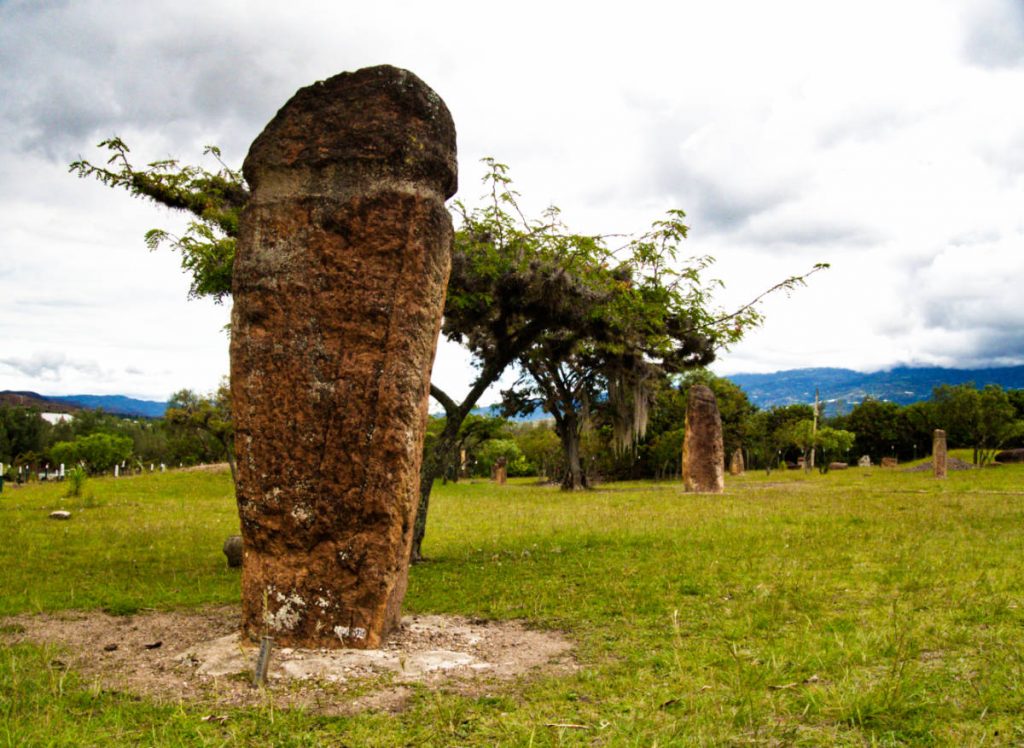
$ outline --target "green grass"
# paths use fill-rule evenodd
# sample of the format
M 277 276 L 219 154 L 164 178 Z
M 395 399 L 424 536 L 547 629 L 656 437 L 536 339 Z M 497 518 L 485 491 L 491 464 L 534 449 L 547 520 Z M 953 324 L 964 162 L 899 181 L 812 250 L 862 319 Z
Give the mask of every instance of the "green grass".
M 609 484 L 593 492 L 569 494 L 517 480 L 502 489 L 483 482 L 437 487 L 424 551 L 432 560 L 413 569 L 405 610 L 528 620 L 535 626 L 561 629 L 575 642 L 580 672 L 498 686 L 479 699 L 420 688 L 404 713 L 330 717 L 273 708 L 233 710 L 224 726 L 202 722 L 204 704 L 164 706 L 105 691 L 52 664 L 54 652 L 42 647 L 0 647 L 0 744 L 325 745 L 1018 745 L 1024 742 L 1024 465 L 951 473 L 948 479 L 876 468 L 817 474 L 778 472 L 730 478 L 725 496 L 687 496 L 676 483 Z M 59 486 L 36 486 L 0 494 L 0 614 L 94 607 L 123 612 L 238 600 L 238 576 L 225 567 L 219 545 L 238 527 L 226 474 L 171 473 L 127 479 L 89 481 L 94 507 L 63 497 Z M 55 507 L 74 511 L 70 523 L 46 519 Z M 587 726 L 586 731 L 546 726 L 567 723 Z

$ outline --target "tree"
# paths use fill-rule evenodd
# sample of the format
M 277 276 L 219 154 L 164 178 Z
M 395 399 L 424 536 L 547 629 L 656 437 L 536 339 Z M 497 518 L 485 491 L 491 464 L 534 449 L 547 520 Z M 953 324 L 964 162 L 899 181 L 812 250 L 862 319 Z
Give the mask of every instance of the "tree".
M 45 450 L 50 425 L 41 417 L 38 410 L 19 406 L 0 406 L 0 432 L 3 436 L 0 440 L 0 461 L 8 464 L 25 461 L 28 455 L 34 455 Z
M 466 346 L 473 355 L 478 373 L 467 394 L 459 403 L 432 382 L 431 394 L 445 410 L 446 422 L 422 461 L 421 494 L 414 529 L 412 558 L 420 558 L 433 479 L 442 474 L 457 449 L 459 429 L 482 395 L 545 329 L 569 329 L 581 323 L 590 288 L 576 282 L 569 261 L 576 246 L 590 239 L 563 232 L 554 210 L 532 221 L 520 212 L 505 165 L 485 158 L 488 202 L 472 211 L 459 201 L 453 207 L 462 224 L 456 232 L 442 334 Z M 146 235 L 151 249 L 165 242 L 181 253 L 183 268 L 192 275 L 191 296 L 210 296 L 219 301 L 230 294 L 230 283 L 239 216 L 250 195 L 241 173 L 222 164 L 219 150 L 209 146 L 204 153 L 218 160 L 215 172 L 171 160 L 155 161 L 142 170 L 132 166 L 127 145 L 116 136 L 99 144 L 111 153 L 104 167 L 79 158 L 69 169 L 80 177 L 92 177 L 107 185 L 194 216 L 184 237 L 175 237 L 156 229 Z
M 457 482 L 461 470 L 477 458 L 476 451 L 484 444 L 491 440 L 505 437 L 506 421 L 500 417 L 471 414 L 465 417 L 458 431 L 450 459 L 442 467 L 441 476 L 446 480 L 451 479 Z M 443 433 L 447 427 L 447 418 L 434 419 L 435 427 L 427 432 L 434 431 L 425 443 L 425 456 L 435 452 L 437 448 L 436 442 L 439 435 Z
M 979 391 L 972 382 L 960 385 L 943 385 L 934 389 L 932 398 L 935 408 L 937 422 L 947 430 L 947 435 L 951 444 L 973 447 L 973 464 L 983 466 L 1009 441 L 1024 433 L 1024 425 L 1016 418 L 1016 410 L 1007 393 L 998 385 L 990 384 Z
M 1011 389 L 1006 391 L 1009 401 L 1013 407 L 1015 412 L 1015 418 L 1018 420 L 1024 420 L 1024 389 Z
M 145 169 L 136 169 L 129 160 L 130 149 L 119 137 L 112 137 L 97 145 L 110 151 L 105 166 L 97 166 L 82 158 L 73 162 L 68 169 L 82 178 L 91 177 L 110 187 L 127 190 L 132 196 L 144 198 L 171 209 L 183 211 L 193 216 L 184 235 L 179 238 L 159 229 L 149 230 L 145 240 L 151 250 L 165 243 L 180 252 L 183 269 L 191 275 L 190 297 L 211 297 L 218 302 L 230 295 L 232 271 L 240 214 L 251 196 L 240 171 L 231 169 L 222 162 L 220 150 L 215 146 L 207 146 L 203 153 L 214 158 L 219 166 L 215 171 L 192 165 L 181 165 L 175 158 L 152 162 Z
M 441 332 L 450 340 L 460 343 L 472 353 L 478 373 L 467 395 L 458 403 L 433 382 L 430 394 L 445 408 L 446 424 L 431 450 L 425 455 L 421 475 L 420 503 L 414 528 L 412 559 L 420 560 L 432 483 L 457 453 L 460 427 L 486 390 L 498 380 L 502 373 L 544 334 L 571 336 L 586 323 L 588 313 L 603 291 L 587 280 L 586 273 L 593 269 L 579 258 L 585 258 L 594 238 L 568 232 L 559 220 L 557 209 L 551 208 L 535 219 L 527 218 L 520 207 L 505 165 L 491 159 L 483 159 L 487 169 L 483 178 L 488 193 L 482 205 L 471 210 L 458 200 L 453 207 L 460 222 L 455 234 L 452 269 Z
M 581 276 L 596 289 L 584 324 L 570 331 L 548 330 L 518 358 L 523 373 L 513 388 L 503 393 L 507 413 L 528 413 L 539 406 L 552 415 L 563 446 L 566 468 L 562 489 L 572 490 L 586 487 L 588 479 L 580 458 L 581 435 L 595 407 L 603 410 L 612 429 L 614 448 L 620 452 L 634 449 L 647 429 L 651 404 L 659 383 L 668 376 L 711 363 L 717 350 L 740 340 L 746 330 L 762 321 L 756 305 L 768 293 L 803 285 L 807 276 L 827 266 L 818 264 L 807 275 L 788 278 L 751 302 L 728 314 L 712 307 L 712 292 L 723 284 L 702 276 L 714 261 L 710 256 L 691 258 L 680 267 L 679 251 L 688 231 L 682 210 L 671 210 L 646 233 L 611 251 L 600 236 L 582 247 L 578 260 L 586 270 Z
M 50 457 L 54 462 L 69 465 L 84 463 L 89 473 L 94 474 L 110 470 L 116 465 L 132 457 L 132 440 L 128 437 L 105 433 L 94 433 L 76 438 L 73 442 L 58 442 L 50 448 Z
M 812 422 L 814 412 L 812 406 L 801 404 L 785 405 L 754 413 L 748 422 L 747 431 L 749 448 L 754 461 L 761 464 L 768 473 L 785 456 L 784 451 L 795 443 L 792 438 L 796 423 L 804 420 Z
M 486 441 L 481 444 L 476 453 L 476 459 L 475 474 L 479 476 L 489 476 L 498 460 L 504 458 L 509 476 L 522 475 L 527 472 L 527 462 L 516 441 L 510 438 L 495 438 Z
M 823 473 L 828 471 L 831 461 L 835 458 L 846 453 L 853 445 L 856 435 L 852 432 L 827 426 L 821 426 L 816 431 L 814 444 L 819 451 L 821 461 L 819 470 Z
M 637 448 L 637 469 L 627 477 L 660 477 L 677 474 L 681 468 L 681 453 L 689 390 L 695 384 L 705 384 L 715 393 L 722 424 L 725 455 L 731 454 L 736 448 L 751 448 L 750 420 L 757 409 L 749 401 L 743 390 L 727 379 L 716 376 L 706 369 L 697 369 L 663 383 L 655 393 L 647 431 Z
M 514 437 L 521 451 L 532 468 L 534 473 L 550 480 L 562 474 L 561 459 L 562 454 L 560 441 L 548 422 L 527 422 L 514 426 Z
M 230 391 L 227 380 L 223 380 L 217 390 L 209 395 L 201 396 L 187 389 L 176 392 L 169 401 L 165 416 L 167 422 L 171 427 L 211 441 L 217 445 L 217 451 L 228 463 L 233 481 L 236 477 L 236 463 L 234 449 L 234 431 L 231 415 Z
M 779 427 L 776 433 L 776 440 L 784 446 L 791 446 L 799 450 L 802 464 L 806 471 L 810 469 L 809 455 L 810 451 L 815 445 L 815 431 L 813 419 L 803 419 L 799 421 L 789 422 Z
M 856 434 L 855 449 L 857 455 L 868 455 L 877 461 L 883 456 L 894 455 L 897 445 L 900 441 L 900 406 L 895 403 L 866 397 L 861 403 L 853 408 L 846 419 L 846 428 Z
M 745 324 L 760 319 L 754 307 L 764 294 L 730 315 L 712 319 L 705 303 L 711 285 L 700 282 L 699 273 L 707 258 L 676 274 L 667 266 L 666 255 L 685 234 L 681 211 L 674 211 L 650 233 L 630 243 L 630 258 L 618 263 L 599 238 L 569 233 L 559 220 L 557 208 L 545 211 L 539 219 L 528 219 L 520 209 L 504 164 L 485 158 L 488 198 L 484 206 L 470 210 L 459 201 L 453 207 L 462 224 L 456 232 L 452 268 L 444 315 L 443 334 L 469 348 L 479 373 L 461 403 L 432 383 L 430 393 L 446 411 L 446 424 L 422 462 L 420 499 L 413 532 L 412 559 L 419 560 L 433 481 L 451 460 L 461 425 L 483 394 L 514 361 L 535 360 L 535 370 L 558 368 L 563 357 L 597 355 L 614 404 L 617 441 L 633 441 L 644 425 L 649 367 L 645 356 L 652 351 L 664 356 L 656 366 L 702 349 L 709 325 L 737 340 Z M 228 295 L 240 213 L 250 197 L 241 173 L 226 166 L 214 146 L 203 152 L 218 162 L 214 171 L 165 159 L 138 170 L 130 163 L 128 146 L 116 136 L 99 144 L 110 154 L 104 167 L 80 158 L 69 166 L 72 172 L 194 216 L 182 238 L 154 229 L 145 237 L 151 249 L 165 242 L 181 253 L 183 268 L 192 275 L 191 295 L 222 299 Z M 559 432 L 578 445 L 579 411 L 572 398 Z M 802 284 L 805 276 L 788 279 L 765 293 Z M 622 345 L 612 345 L 602 329 L 613 325 Z M 670 299 L 687 307 L 684 317 L 673 317 Z M 686 344 L 670 351 L 669 339 Z M 579 478 L 578 458 L 570 472 Z M 531 349 L 550 354 L 526 356 Z M 587 346 L 604 340 L 602 348 Z

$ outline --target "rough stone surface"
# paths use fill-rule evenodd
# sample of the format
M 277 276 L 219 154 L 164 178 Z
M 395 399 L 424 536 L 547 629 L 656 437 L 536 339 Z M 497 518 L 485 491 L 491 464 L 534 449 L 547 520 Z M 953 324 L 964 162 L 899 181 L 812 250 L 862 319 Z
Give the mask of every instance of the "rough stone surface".
M 682 463 L 684 485 L 687 492 L 718 493 L 724 492 L 724 451 L 721 420 L 716 399 L 711 389 L 703 385 L 695 385 L 689 389 Z
M 835 462 L 831 462 L 829 465 L 829 470 L 844 470 L 848 468 L 848 463 L 839 461 Z
M 898 464 L 898 460 L 894 457 L 882 457 L 880 461 L 880 466 L 884 468 L 895 468 Z
M 241 223 L 233 277 L 231 376 L 238 462 L 237 497 L 245 546 L 242 575 L 243 633 L 250 638 L 270 634 L 278 646 L 375 648 L 398 621 L 406 584 L 432 366 L 450 266 L 452 227 L 444 202 L 456 189 L 455 130 L 443 101 L 412 73 L 383 65 L 340 75 L 297 91 L 254 142 L 242 168 L 253 193 Z
M 933 431 L 933 449 L 932 451 L 933 473 L 936 478 L 947 478 L 947 461 L 948 457 L 946 432 L 940 428 Z
M 866 455 L 862 455 L 858 460 L 858 467 L 872 467 L 872 462 L 870 456 Z
M 743 475 L 745 471 L 745 463 L 742 448 L 737 448 L 732 454 L 729 466 L 729 474 L 735 476 Z
M 1019 448 L 1002 451 L 996 454 L 993 458 L 995 462 L 1002 463 L 1015 463 L 1024 462 L 1024 449 Z
M 223 547 L 223 551 L 226 557 L 228 566 L 234 568 L 241 567 L 243 558 L 243 543 L 241 535 L 231 535 L 225 541 Z

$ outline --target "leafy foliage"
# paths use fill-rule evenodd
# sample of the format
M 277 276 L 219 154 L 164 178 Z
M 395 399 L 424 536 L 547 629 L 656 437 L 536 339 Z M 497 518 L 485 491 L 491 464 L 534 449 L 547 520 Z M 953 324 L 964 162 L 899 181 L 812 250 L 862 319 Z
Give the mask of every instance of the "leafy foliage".
M 212 156 L 219 166 L 215 171 L 169 159 L 152 162 L 144 169 L 135 169 L 129 158 L 130 148 L 117 136 L 101 142 L 98 147 L 107 149 L 110 153 L 105 165 L 96 165 L 83 158 L 73 162 L 68 169 L 82 178 L 93 178 L 110 187 L 127 190 L 131 195 L 148 199 L 160 205 L 187 212 L 194 217 L 180 238 L 158 228 L 148 231 L 144 240 L 151 250 L 167 243 L 181 254 L 182 266 L 192 277 L 190 293 L 192 297 L 211 297 L 219 302 L 231 293 L 231 277 L 240 213 L 248 202 L 249 191 L 239 170 L 230 169 L 221 159 L 221 151 L 215 146 L 206 146 L 203 156 Z
M 763 320 L 757 304 L 771 291 L 788 291 L 805 283 L 808 276 L 828 266 L 818 264 L 807 274 L 786 279 L 748 304 L 728 313 L 713 306 L 713 292 L 722 287 L 722 281 L 704 277 L 714 259 L 706 256 L 682 259 L 681 245 L 688 232 L 683 211 L 671 210 L 645 233 L 612 250 L 600 236 L 580 245 L 579 260 L 587 272 L 581 276 L 595 291 L 582 323 L 566 330 L 548 330 L 518 359 L 523 373 L 513 388 L 503 393 L 507 413 L 527 413 L 540 406 L 554 417 L 556 430 L 562 441 L 567 466 L 562 486 L 568 490 L 587 486 L 588 479 L 581 457 L 580 435 L 589 427 L 592 412 L 601 416 L 611 429 L 612 443 L 617 453 L 633 452 L 647 429 L 650 411 L 660 383 L 668 376 L 709 364 L 717 351 L 739 341 L 747 331 Z
M 181 390 L 171 396 L 165 416 L 167 423 L 174 429 L 197 436 L 216 445 L 217 450 L 228 463 L 234 479 L 236 468 L 234 449 L 234 431 L 231 415 L 231 401 L 228 383 L 225 379 L 216 392 L 203 396 L 186 389 Z
M 62 463 L 68 465 L 83 464 L 89 473 L 96 474 L 111 470 L 114 465 L 129 460 L 132 455 L 132 441 L 129 437 L 103 433 L 96 433 L 80 437 L 70 442 L 59 442 L 50 449 L 50 454 L 55 463 Z
M 983 465 L 990 461 L 997 450 L 1024 433 L 1024 424 L 1017 417 L 1017 412 L 1006 391 L 996 385 L 988 385 L 979 391 L 971 383 L 957 386 L 944 385 L 935 389 L 932 400 L 934 404 L 935 422 L 945 427 L 950 443 L 973 447 L 973 460 L 976 465 Z
M 67 487 L 65 496 L 69 498 L 76 498 L 81 496 L 86 482 L 87 473 L 84 467 L 76 466 L 66 471 Z

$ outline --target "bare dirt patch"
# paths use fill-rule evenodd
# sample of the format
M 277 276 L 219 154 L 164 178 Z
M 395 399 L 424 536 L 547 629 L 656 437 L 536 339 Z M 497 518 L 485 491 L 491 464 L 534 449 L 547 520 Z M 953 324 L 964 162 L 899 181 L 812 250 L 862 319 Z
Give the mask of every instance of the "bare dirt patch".
M 221 606 L 198 610 L 158 612 L 119 617 L 99 612 L 71 612 L 49 615 L 21 615 L 0 620 L 0 641 L 46 643 L 61 646 L 62 652 L 51 666 L 72 669 L 106 689 L 126 692 L 164 702 L 203 702 L 215 706 L 259 706 L 272 699 L 276 707 L 299 706 L 325 714 L 347 714 L 367 709 L 402 710 L 416 685 L 468 694 L 484 694 L 515 678 L 567 674 L 575 669 L 570 643 L 558 632 L 531 630 L 519 622 L 489 622 L 454 616 L 405 616 L 401 627 L 380 650 L 311 650 L 283 648 L 272 650 L 267 686 L 255 689 L 250 684 L 259 648 L 238 638 L 240 614 L 238 606 Z
M 954 457 L 947 457 L 947 471 L 953 471 L 974 470 L 977 466 Z M 933 464 L 929 461 L 920 464 L 914 467 L 904 469 L 904 472 L 931 472 L 933 469 Z

